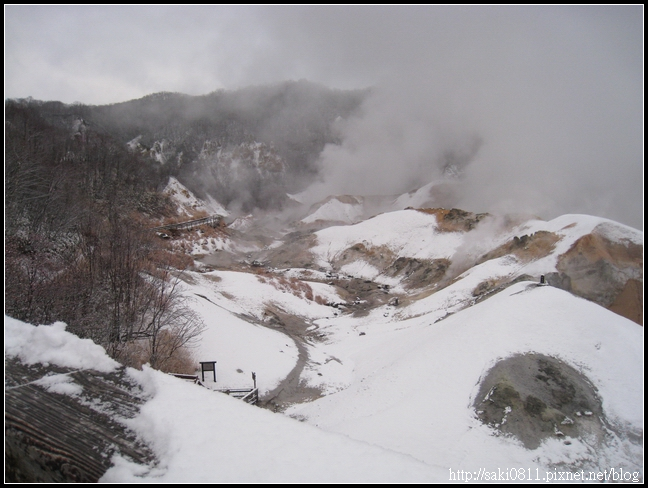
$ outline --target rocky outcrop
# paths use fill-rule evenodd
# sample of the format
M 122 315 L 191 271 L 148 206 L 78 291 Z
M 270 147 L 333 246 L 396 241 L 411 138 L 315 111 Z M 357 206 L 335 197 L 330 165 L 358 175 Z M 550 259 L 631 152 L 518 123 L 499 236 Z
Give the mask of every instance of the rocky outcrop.
M 477 418 L 492 428 L 500 435 L 511 436 L 519 440 L 528 449 L 537 449 L 546 438 L 558 438 L 568 445 L 575 439 L 580 439 L 595 448 L 608 440 L 610 431 L 627 436 L 633 433 L 620 432 L 621 426 L 614 426 L 607 419 L 596 389 L 583 374 L 559 359 L 539 354 L 526 354 L 509 357 L 497 363 L 481 381 L 480 389 L 473 403 Z
M 548 256 L 554 249 L 556 243 L 560 240 L 559 236 L 554 233 L 546 231 L 538 231 L 529 235 L 514 236 L 513 239 L 482 256 L 477 264 L 507 255 L 513 255 L 521 261 L 526 262 Z
M 605 235 L 604 230 L 597 227 L 593 232 L 578 239 L 568 251 L 559 257 L 557 267 L 561 274 L 569 277 L 568 284 L 565 289 L 577 295 L 597 303 L 642 325 L 643 321 L 643 246 L 629 240 L 614 240 Z
M 546 273 L 546 280 L 549 285 L 560 288 L 605 307 L 643 326 L 643 246 L 633 240 L 614 237 L 610 231 L 608 224 L 600 224 L 590 233 L 576 240 L 569 250 L 557 257 L 556 272 Z M 521 262 L 525 263 L 548 256 L 553 252 L 560 238 L 555 232 L 539 231 L 528 235 L 514 236 L 511 240 L 482 256 L 476 264 L 508 255 L 513 255 Z M 483 283 L 480 288 L 475 290 L 475 295 L 482 294 L 492 288 Z
M 450 265 L 450 259 L 421 260 L 414 258 L 399 257 L 389 266 L 385 269 L 384 274 L 387 276 L 401 278 L 403 283 L 411 288 L 422 288 L 434 285 L 441 281 Z
M 440 208 L 419 208 L 418 211 L 436 216 L 439 230 L 446 232 L 467 232 L 475 228 L 480 221 L 490 214 L 484 213 L 477 214 L 459 209 L 455 208 L 450 209 Z
M 621 291 L 616 297 L 614 301 L 608 308 L 612 311 L 629 319 L 643 326 L 643 283 L 634 279 L 629 279 Z

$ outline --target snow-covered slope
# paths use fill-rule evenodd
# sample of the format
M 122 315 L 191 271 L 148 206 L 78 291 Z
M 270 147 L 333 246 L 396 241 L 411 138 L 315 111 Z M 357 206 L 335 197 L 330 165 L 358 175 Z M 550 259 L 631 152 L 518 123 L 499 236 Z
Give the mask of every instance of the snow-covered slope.
M 564 215 L 548 222 L 537 219 L 499 217 L 439 209 L 421 210 L 410 209 L 385 213 L 353 225 L 328 227 L 315 233 L 316 239 L 311 251 L 315 262 L 320 268 L 389 285 L 402 292 L 401 286 L 432 290 L 457 279 L 466 280 L 466 292 L 475 292 L 475 296 L 523 276 L 539 279 L 541 275 L 548 275 L 555 285 L 608 306 L 613 302 L 594 289 L 598 284 L 587 283 L 587 276 L 596 277 L 604 286 L 622 288 L 628 279 L 643 280 L 642 266 L 643 233 L 607 219 L 583 215 Z M 595 246 L 584 242 L 579 249 L 575 245 L 591 235 L 599 242 Z M 587 259 L 579 257 L 585 251 L 590 255 Z M 474 289 L 480 284 L 484 287 L 481 293 Z M 481 266 L 484 262 L 490 263 L 486 269 Z M 613 293 L 608 291 L 610 296 L 618 294 L 617 288 Z M 609 274 L 602 269 L 611 266 Z
M 302 223 L 309 224 L 319 221 L 340 222 L 348 224 L 355 223 L 359 221 L 365 212 L 363 204 L 363 199 L 357 197 L 347 196 L 328 197 L 324 202 L 314 206 L 312 212 L 301 220 Z
M 445 470 L 425 464 L 410 457 L 320 430 L 173 377 L 145 367 L 143 371 L 129 369 L 128 373 L 144 390 L 149 399 L 140 409 L 140 413 L 133 419 L 117 419 L 123 422 L 154 450 L 157 459 L 150 465 L 139 465 L 119 455 L 113 456 L 113 467 L 106 472 L 101 482 L 135 482 L 180 483 L 193 482 L 218 483 L 399 482 L 430 482 L 444 479 Z M 86 369 L 96 367 L 111 370 L 116 367 L 103 349 L 64 331 L 63 324 L 36 327 L 5 317 L 5 357 L 20 357 L 25 364 L 43 363 Z M 83 396 L 83 388 L 65 375 L 56 375 L 36 381 L 40 386 L 61 395 Z M 266 341 L 261 333 L 250 345 L 255 348 Z
M 397 257 L 406 257 L 430 259 L 451 257 L 463 241 L 463 236 L 459 233 L 450 232 L 446 233 L 440 231 L 435 216 L 412 210 L 405 210 L 382 214 L 368 220 L 346 227 L 330 227 L 317 232 L 318 244 L 312 251 L 318 258 L 318 264 L 326 266 L 346 250 L 359 242 L 369 248 L 389 250 Z
M 199 199 L 174 177 L 170 177 L 168 183 L 163 192 L 170 197 L 176 206 L 176 210 L 179 215 L 186 215 L 190 217 L 200 213 L 205 213 L 209 215 L 218 214 L 226 217 L 229 213 L 224 207 L 210 196 L 207 197 L 207 201 Z
M 240 272 L 217 271 L 205 273 L 188 273 L 189 279 L 183 285 L 183 291 L 193 302 L 192 308 L 199 313 L 207 327 L 194 353 L 194 357 L 199 361 L 218 360 L 218 377 L 216 385 L 212 385 L 207 377 L 208 386 L 216 388 L 246 388 L 251 386 L 251 372 L 257 373 L 259 391 L 262 396 L 279 385 L 297 365 L 299 352 L 294 339 L 277 330 L 272 330 L 272 312 L 288 314 L 307 322 L 332 315 L 332 309 L 322 304 L 328 301 L 341 301 L 332 286 L 321 283 L 309 283 L 287 278 L 280 279 Z
M 362 319 L 342 318 L 317 322 L 329 340 L 322 346 L 348 369 L 344 378 L 351 378 L 345 389 L 305 405 L 294 405 L 288 413 L 325 429 L 410 455 L 427 463 L 472 471 L 502 467 L 548 470 L 563 463 L 595 470 L 613 466 L 636 470 L 642 466 L 642 449 L 627 438 L 643 433 L 643 328 L 594 304 L 557 289 L 524 282 L 512 286 L 492 298 L 438 322 L 434 313 L 403 321 L 379 320 L 378 313 Z M 515 439 L 495 436 L 492 429 L 480 423 L 472 406 L 482 378 L 498 360 L 531 351 L 558 358 L 582 372 L 597 389 L 607 418 L 622 433 L 610 433 L 605 445 L 575 439 L 551 438 L 535 450 L 527 450 Z M 330 369 L 326 373 L 333 383 L 336 371 Z
M 448 178 L 443 180 L 431 182 L 413 191 L 401 195 L 396 198 L 390 206 L 389 210 L 400 210 L 408 207 L 419 208 L 442 207 L 452 207 L 455 203 L 456 199 L 454 195 L 456 190 L 457 180 L 452 178 Z
M 591 232 L 597 227 L 603 229 L 610 238 L 620 242 L 627 241 L 643 245 L 643 234 L 636 230 L 606 219 L 584 215 L 565 215 L 548 222 L 540 220 L 525 220 L 517 225 L 499 218 L 486 218 L 469 230 L 461 229 L 449 230 L 441 225 L 437 214 L 413 209 L 385 213 L 354 225 L 329 227 L 317 232 L 317 246 L 312 249 L 319 265 L 327 267 L 344 252 L 356 244 L 361 243 L 368 249 L 382 249 L 391 252 L 394 256 L 428 260 L 443 258 L 478 260 L 485 253 L 496 248 L 517 236 L 534 234 L 538 232 L 550 232 L 557 236 L 556 244 L 546 262 L 534 260 L 534 265 L 528 268 L 534 273 L 555 271 L 556 258 L 567 252 L 577 239 Z
M 457 180 L 453 178 L 445 178 L 437 181 L 433 181 L 414 190 L 400 195 L 374 195 L 370 196 L 354 195 L 342 195 L 330 196 L 312 205 L 307 212 L 307 216 L 301 219 L 300 224 L 312 224 L 317 222 L 342 223 L 346 224 L 357 223 L 380 213 L 397 211 L 409 208 L 451 208 L 456 202 L 455 196 Z M 288 195 L 290 200 L 300 204 L 309 199 L 308 190 L 296 195 Z
M 157 453 L 157 466 L 138 466 L 118 457 L 104 481 L 215 482 L 434 482 L 459 481 L 458 472 L 486 481 L 485 473 L 523 473 L 527 481 L 545 481 L 561 472 L 578 473 L 626 473 L 624 480 L 643 479 L 643 327 L 597 303 L 625 294 L 628 283 L 643 284 L 643 233 L 603 218 L 568 214 L 547 222 L 537 219 L 477 215 L 454 209 L 409 209 L 380 214 L 367 220 L 294 233 L 268 246 L 251 246 L 238 256 L 234 242 L 227 269 L 184 273 L 183 292 L 207 326 L 195 351 L 196 361 L 217 361 L 218 381 L 206 381 L 209 388 L 250 387 L 252 371 L 260 383 L 261 401 L 295 419 L 254 408 L 220 394 L 148 370 L 130 373 L 150 394 L 139 415 L 128 424 Z M 5 318 L 5 355 L 55 363 L 60 354 L 31 355 L 29 343 L 74 355 L 60 324 L 47 330 L 57 339 L 43 342 L 34 328 Z M 534 360 L 547 372 L 532 378 L 533 384 L 523 384 L 519 373 L 505 369 L 514 360 L 530 370 Z M 510 392 L 504 404 L 489 386 L 494 371 L 509 371 L 495 386 Z M 75 395 L 80 390 L 67 384 L 59 393 Z M 267 263 L 290 263 L 294 257 L 304 264 L 278 267 Z M 340 216 L 332 202 L 328 216 Z M 90 356 L 104 354 L 85 346 Z M 491 419 L 501 408 L 501 418 Z

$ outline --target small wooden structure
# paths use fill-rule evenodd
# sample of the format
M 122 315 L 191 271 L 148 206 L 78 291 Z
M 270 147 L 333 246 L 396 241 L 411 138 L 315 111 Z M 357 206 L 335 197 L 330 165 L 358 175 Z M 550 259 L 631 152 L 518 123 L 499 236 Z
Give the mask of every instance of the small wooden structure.
M 216 382 L 216 361 L 207 361 L 205 362 L 200 362 L 201 366 L 202 380 L 204 383 L 205 379 L 205 371 L 210 372 L 208 371 L 213 371 L 213 381 Z

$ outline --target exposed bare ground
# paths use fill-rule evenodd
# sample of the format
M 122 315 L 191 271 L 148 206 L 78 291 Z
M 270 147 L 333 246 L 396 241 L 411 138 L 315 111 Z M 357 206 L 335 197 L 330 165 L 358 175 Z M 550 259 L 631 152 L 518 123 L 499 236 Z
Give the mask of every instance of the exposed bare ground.
M 528 449 L 536 449 L 547 437 L 560 439 L 568 445 L 577 438 L 596 449 L 610 442 L 612 432 L 637 444 L 642 442 L 643 432 L 626 432 L 623 426 L 615 425 L 608 420 L 596 389 L 584 374 L 558 359 L 540 354 L 529 353 L 500 360 L 480 381 L 480 389 L 473 403 L 477 418 L 492 428 L 499 435 L 515 437 Z
M 556 242 L 560 239 L 556 234 L 545 231 L 539 231 L 530 235 L 516 236 L 506 243 L 494 249 L 483 256 L 476 264 L 511 254 L 515 256 L 522 262 L 527 262 L 547 256 L 554 250 Z
M 568 252 L 559 257 L 557 268 L 560 272 L 569 277 L 569 285 L 567 289 L 575 294 L 599 304 L 642 325 L 643 321 L 643 246 L 631 242 L 621 243 L 612 241 L 600 234 L 593 232 L 577 240 Z
M 293 339 L 298 349 L 298 359 L 296 365 L 279 385 L 260 399 L 259 406 L 276 411 L 282 411 L 292 404 L 318 399 L 323 394 L 319 389 L 307 386 L 300 378 L 303 370 L 309 360 L 308 352 L 305 344 L 307 340 L 319 340 L 320 338 L 316 331 L 309 331 L 310 324 L 305 321 L 300 317 L 284 312 L 275 307 L 269 307 L 266 311 L 268 319 L 263 324 L 273 329 L 281 331 Z
M 637 280 L 629 279 L 622 290 L 617 296 L 614 302 L 610 305 L 609 309 L 614 312 L 627 318 L 643 326 L 643 284 Z
M 459 209 L 454 208 L 450 209 L 440 208 L 423 208 L 415 210 L 428 214 L 436 215 L 439 230 L 446 232 L 466 232 L 472 230 L 481 220 L 490 214 L 484 213 L 476 214 Z

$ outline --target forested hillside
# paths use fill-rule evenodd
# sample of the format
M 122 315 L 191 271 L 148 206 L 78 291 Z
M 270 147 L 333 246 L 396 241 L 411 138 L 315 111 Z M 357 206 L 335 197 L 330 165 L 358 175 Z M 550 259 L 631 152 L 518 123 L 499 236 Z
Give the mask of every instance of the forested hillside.
M 70 331 L 103 345 L 112 356 L 130 364 L 144 359 L 159 367 L 201 327 L 191 313 L 185 313 L 172 335 L 160 331 L 183 307 L 173 288 L 167 269 L 171 264 L 178 268 L 186 267 L 188 262 L 165 251 L 150 230 L 151 225 L 172 212 L 165 196 L 155 190 L 167 176 L 148 163 L 145 156 L 132 151 L 108 134 L 87 125 L 76 113 L 75 108 L 56 103 L 9 101 L 5 105 L 5 314 L 36 323 L 50 323 L 56 320 L 66 320 Z M 133 347 L 137 339 L 145 339 L 138 347 L 146 351 L 135 351 Z

